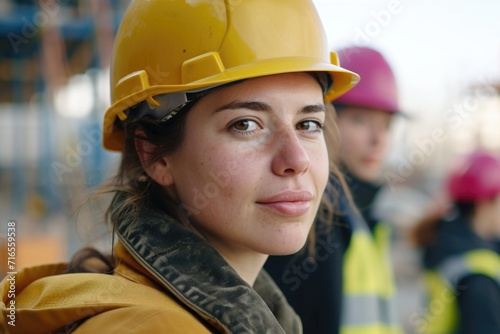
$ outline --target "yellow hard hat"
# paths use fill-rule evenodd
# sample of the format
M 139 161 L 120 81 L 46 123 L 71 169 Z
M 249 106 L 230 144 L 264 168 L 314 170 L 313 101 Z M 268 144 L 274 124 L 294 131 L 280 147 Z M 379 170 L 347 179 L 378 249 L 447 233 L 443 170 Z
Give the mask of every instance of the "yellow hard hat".
M 134 0 L 129 6 L 122 20 L 115 41 L 111 66 L 111 106 L 105 114 L 103 130 L 103 144 L 106 149 L 120 151 L 123 146 L 123 128 L 120 124 L 129 117 L 127 110 L 145 100 L 153 108 L 166 103 L 175 107 L 185 100 L 179 93 L 194 92 L 243 79 L 290 72 L 325 72 L 329 74 L 333 82 L 325 96 L 331 101 L 345 92 L 360 79 L 356 74 L 340 67 L 334 54 L 331 59 L 323 26 L 312 1 L 307 0 Z M 173 97 L 164 99 L 165 95 Z

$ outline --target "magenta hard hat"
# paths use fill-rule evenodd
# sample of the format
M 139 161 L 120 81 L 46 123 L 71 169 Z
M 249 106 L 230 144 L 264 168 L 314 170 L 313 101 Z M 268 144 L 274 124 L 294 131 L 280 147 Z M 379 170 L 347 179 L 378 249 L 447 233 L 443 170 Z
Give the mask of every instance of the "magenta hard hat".
M 337 105 L 352 106 L 380 110 L 395 113 L 400 111 L 398 100 L 398 91 L 395 76 L 387 61 L 381 53 L 371 48 L 355 46 L 342 49 L 337 51 L 340 63 L 342 67 L 360 74 L 361 79 L 358 85 L 337 99 L 333 103 Z
M 452 170 L 446 184 L 448 193 L 451 199 L 456 202 L 476 202 L 481 200 L 490 199 L 500 194 L 500 159 L 490 153 L 480 150 L 470 154 L 460 161 Z

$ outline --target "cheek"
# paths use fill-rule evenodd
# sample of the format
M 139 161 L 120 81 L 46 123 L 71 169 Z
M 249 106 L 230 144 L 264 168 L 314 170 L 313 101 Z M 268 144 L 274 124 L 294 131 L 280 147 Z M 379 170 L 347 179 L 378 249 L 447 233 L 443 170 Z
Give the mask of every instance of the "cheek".
M 184 144 L 180 150 L 176 152 L 173 158 L 172 170 L 174 175 L 174 185 L 182 203 L 186 204 L 198 210 L 202 207 L 206 206 L 207 200 L 214 197 L 214 193 L 220 192 L 214 185 L 219 187 L 211 175 L 215 176 L 219 175 L 219 169 L 217 165 L 214 165 L 214 161 L 217 161 L 217 152 L 209 145 L 202 146 L 198 145 L 191 145 L 191 140 L 186 140 Z
M 325 187 L 327 183 L 330 169 L 329 160 L 328 150 L 325 143 L 317 149 L 310 152 L 309 157 L 311 162 L 310 164 L 313 176 L 316 181 L 318 188 Z
M 381 145 L 383 150 L 386 151 L 389 147 L 390 139 L 390 135 L 388 132 L 384 131 L 379 135 L 380 146 Z
M 254 184 L 251 179 L 252 166 L 242 158 L 238 159 L 238 151 L 234 148 L 221 145 L 215 145 L 213 146 L 208 146 L 203 149 L 192 153 L 193 158 L 191 164 L 196 165 L 196 168 L 186 167 L 190 175 L 184 175 L 184 179 L 190 179 L 191 194 L 195 188 L 195 192 L 204 198 L 208 204 L 204 209 L 215 208 L 223 206 L 233 201 L 239 196 L 235 196 L 245 192 L 248 183 Z M 228 153 L 233 152 L 234 154 Z
M 348 157 L 354 158 L 358 156 L 363 153 L 368 141 L 366 133 L 361 127 L 357 126 L 346 126 L 340 129 L 341 145 L 341 150 L 344 157 L 350 158 Z
M 236 145 L 221 143 L 219 143 L 208 149 L 204 154 L 204 159 L 209 170 L 209 178 L 220 180 L 219 183 L 226 184 L 237 184 L 245 181 L 245 179 L 250 178 L 254 170 L 259 163 L 259 155 L 256 149 L 242 145 Z

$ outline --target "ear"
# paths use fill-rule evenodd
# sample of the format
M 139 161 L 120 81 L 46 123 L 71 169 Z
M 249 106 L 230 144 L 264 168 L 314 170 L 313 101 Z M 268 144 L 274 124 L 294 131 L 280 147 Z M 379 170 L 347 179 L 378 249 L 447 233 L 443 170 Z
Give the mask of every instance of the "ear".
M 173 184 L 173 177 L 170 171 L 169 166 L 165 157 L 163 157 L 156 161 L 152 161 L 154 157 L 156 149 L 156 146 L 143 138 L 147 137 L 145 133 L 142 129 L 136 129 L 134 143 L 136 151 L 141 162 L 143 168 L 150 178 L 160 185 L 165 187 L 169 186 Z

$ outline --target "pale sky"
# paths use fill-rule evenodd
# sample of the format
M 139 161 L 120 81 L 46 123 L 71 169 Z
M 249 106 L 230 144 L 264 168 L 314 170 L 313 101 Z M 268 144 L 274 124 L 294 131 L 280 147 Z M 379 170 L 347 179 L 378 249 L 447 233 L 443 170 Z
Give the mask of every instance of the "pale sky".
M 383 52 L 393 65 L 401 87 L 401 96 L 403 107 L 411 113 L 432 112 L 445 108 L 464 86 L 474 82 L 500 81 L 500 0 L 314 0 L 326 29 L 331 50 L 354 43 L 372 46 Z
M 393 165 L 418 149 L 417 142 L 431 138 L 432 131 L 443 126 L 444 122 L 457 105 L 464 105 L 466 89 L 476 84 L 500 84 L 500 0 L 314 0 L 328 36 L 330 49 L 334 50 L 353 44 L 371 46 L 382 52 L 392 65 L 398 81 L 402 109 L 414 119 L 397 123 L 393 128 L 393 146 L 390 150 L 389 160 Z M 440 156 L 446 161 L 445 154 L 472 149 L 479 142 L 500 152 L 500 108 L 500 98 L 492 103 L 487 103 L 487 109 L 482 105 L 460 120 L 459 126 L 449 131 L 448 141 L 435 147 L 441 150 Z

